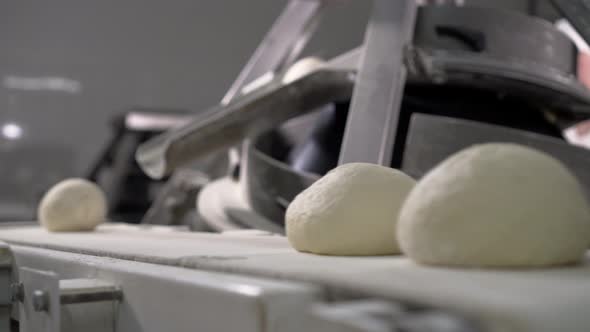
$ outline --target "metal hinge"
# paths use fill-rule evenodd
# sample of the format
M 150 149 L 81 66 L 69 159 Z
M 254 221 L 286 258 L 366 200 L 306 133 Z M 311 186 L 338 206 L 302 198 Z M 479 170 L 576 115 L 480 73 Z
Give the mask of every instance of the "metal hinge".
M 14 302 L 19 304 L 19 324 L 21 332 L 44 331 L 52 332 L 71 331 L 91 331 L 110 332 L 114 331 L 114 324 L 117 305 L 122 299 L 122 291 L 118 286 L 106 281 L 95 279 L 71 279 L 59 280 L 57 274 L 51 271 L 44 271 L 23 267 L 19 271 L 19 282 L 13 284 L 11 288 L 11 297 Z

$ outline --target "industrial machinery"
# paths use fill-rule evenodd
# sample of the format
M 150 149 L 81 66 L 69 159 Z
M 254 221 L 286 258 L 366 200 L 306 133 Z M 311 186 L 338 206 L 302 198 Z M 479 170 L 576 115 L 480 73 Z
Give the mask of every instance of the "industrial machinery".
M 294 196 L 331 168 L 342 163 L 362 161 L 400 168 L 418 178 L 446 156 L 473 143 L 492 141 L 518 142 L 549 152 L 569 166 L 588 190 L 590 153 L 561 139 L 561 128 L 590 115 L 590 91 L 576 79 L 576 49 L 570 40 L 545 21 L 506 11 L 456 6 L 417 6 L 414 0 L 376 0 L 363 44 L 294 81 L 283 81 L 286 70 L 296 59 L 317 25 L 318 15 L 330 1 L 291 0 L 220 105 L 141 145 L 135 154 L 140 167 L 153 178 L 171 178 L 150 211 L 149 225 L 107 224 L 90 233 L 48 233 L 33 224 L 5 224 L 0 230 L 0 240 L 8 243 L 0 248 L 0 330 L 30 331 L 334 331 L 369 332 L 402 331 L 474 332 L 479 331 L 590 331 L 590 263 L 587 258 L 583 265 L 545 270 L 474 270 L 419 266 L 403 257 L 329 257 L 294 252 L 283 236 L 283 212 Z M 170 206 L 166 196 L 189 201 L 198 194 L 198 213 L 216 233 L 190 232 L 183 228 L 154 225 Z M 195 158 L 223 148 L 231 148 L 227 177 L 204 182 L 185 168 Z
M 191 160 L 222 147 L 229 147 L 244 140 L 238 175 L 234 164 L 229 177 L 207 184 L 199 198 L 199 211 L 214 229 L 256 228 L 277 232 L 282 225 L 284 210 L 293 197 L 330 169 L 341 163 L 360 161 L 392 166 L 418 178 L 447 156 L 472 144 L 493 141 L 517 142 L 543 150 L 559 158 L 573 170 L 586 187 L 590 187 L 590 178 L 586 171 L 590 156 L 585 150 L 570 145 L 561 137 L 562 128 L 588 116 L 590 95 L 577 78 L 577 51 L 573 42 L 546 21 L 509 11 L 459 6 L 417 6 L 410 4 L 376 2 L 373 16 L 368 25 L 364 45 L 327 62 L 323 68 L 289 84 L 280 82 L 286 66 L 294 59 L 316 24 L 320 4 L 312 2 L 291 3 L 272 29 L 222 103 L 182 127 L 149 141 L 138 149 L 137 159 L 147 173 L 156 178 L 164 176 Z M 250 92 L 241 96 L 243 88 Z

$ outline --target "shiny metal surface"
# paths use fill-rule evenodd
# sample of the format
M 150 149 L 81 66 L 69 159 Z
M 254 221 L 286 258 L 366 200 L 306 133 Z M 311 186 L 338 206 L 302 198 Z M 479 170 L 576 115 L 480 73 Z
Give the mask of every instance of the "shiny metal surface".
M 459 318 L 471 318 L 494 331 L 576 332 L 589 330 L 590 316 L 584 315 L 590 302 L 590 255 L 578 265 L 550 269 L 514 270 L 459 269 L 425 266 L 413 263 L 405 256 L 345 257 L 314 255 L 293 251 L 286 238 L 264 232 L 224 234 L 179 232 L 130 226 L 103 225 L 95 232 L 75 234 L 45 232 L 38 227 L 2 228 L 0 238 L 11 244 L 17 266 L 29 266 L 42 270 L 51 270 L 68 279 L 92 275 L 121 286 L 124 296 L 118 310 L 116 331 L 278 331 L 333 331 L 315 327 L 305 314 L 318 300 L 327 299 L 335 306 L 341 301 L 374 299 L 396 304 L 412 304 L 409 314 L 427 314 L 423 309 L 440 309 Z M 385 313 L 380 310 L 370 310 L 368 315 L 362 315 L 363 310 L 350 310 L 347 315 L 358 317 L 355 321 L 361 324 Z M 352 322 L 344 318 L 332 321 L 331 328 L 343 325 L 342 332 Z M 410 325 L 432 327 L 427 316 L 426 324 Z M 437 332 L 443 328 L 427 328 L 426 331 Z M 394 324 L 406 318 L 404 313 Z
M 54 332 L 61 332 L 60 308 L 59 297 L 59 280 L 57 274 L 51 271 L 42 270 L 26 267 L 20 267 L 18 273 L 19 280 L 24 286 L 24 298 L 23 302 L 19 303 L 19 319 L 21 332 L 37 331 Z
M 23 246 L 14 246 L 17 264 L 31 266 L 41 270 L 52 270 L 62 278 L 73 279 L 93 274 L 120 286 L 124 294 L 122 301 L 117 306 L 109 305 L 115 321 L 108 324 L 98 311 L 110 302 L 75 304 L 62 306 L 62 332 L 99 331 L 153 332 L 172 331 L 178 332 L 209 331 L 235 331 L 254 332 L 269 331 L 284 332 L 297 331 L 302 317 L 293 313 L 305 314 L 305 310 L 322 298 L 322 292 L 318 287 L 308 284 L 194 270 L 171 266 L 145 263 Z M 48 329 L 20 330 L 24 332 L 53 331 Z
M 225 105 L 231 102 L 234 98 L 240 94 L 243 87 L 268 72 L 274 72 L 282 69 L 291 64 L 301 52 L 316 28 L 320 12 L 321 4 L 321 0 L 290 0 L 281 14 L 277 19 L 236 79 L 230 88 L 223 97 L 221 104 Z
M 474 144 L 480 144 L 490 142 L 510 142 L 525 145 L 545 152 L 564 163 L 578 178 L 590 200 L 590 175 L 587 170 L 590 166 L 590 153 L 585 149 L 569 145 L 566 141 L 557 138 L 522 130 L 484 123 L 455 118 L 422 114 L 414 114 L 411 119 L 404 155 L 402 169 L 413 177 L 419 178 L 450 155 Z
M 366 162 L 384 165 L 390 165 L 398 122 L 401 102 L 406 81 L 406 70 L 403 63 L 404 57 L 404 49 L 411 43 L 417 10 L 417 6 L 414 0 L 376 0 L 365 38 L 364 49 L 352 99 L 347 125 L 342 145 L 339 164 L 354 162 Z
M 60 305 L 95 302 L 110 301 L 121 301 L 123 297 L 123 294 L 119 286 L 97 279 L 79 278 L 81 279 L 70 279 L 60 280 L 59 286 L 60 288 Z
M 345 100 L 351 96 L 353 81 L 350 71 L 319 70 L 287 85 L 282 84 L 279 79 L 251 93 L 238 98 L 227 105 L 216 106 L 202 115 L 195 117 L 193 121 L 187 125 L 159 136 L 141 145 L 137 151 L 136 158 L 143 170 L 152 178 L 160 178 L 168 174 L 177 167 L 201 155 L 236 143 L 245 138 L 250 137 L 272 128 L 293 117 L 313 111 L 317 107 L 335 100 Z

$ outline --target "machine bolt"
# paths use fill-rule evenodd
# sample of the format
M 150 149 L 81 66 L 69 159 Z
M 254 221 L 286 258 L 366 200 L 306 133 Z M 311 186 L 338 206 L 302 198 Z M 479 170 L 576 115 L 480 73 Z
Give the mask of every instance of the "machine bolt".
M 48 311 L 49 307 L 49 299 L 48 295 L 46 291 L 39 290 L 35 290 L 32 295 L 32 301 L 33 309 L 38 312 L 47 311 Z
M 11 302 L 23 302 L 24 300 L 24 287 L 23 283 L 19 282 L 15 283 L 11 283 Z

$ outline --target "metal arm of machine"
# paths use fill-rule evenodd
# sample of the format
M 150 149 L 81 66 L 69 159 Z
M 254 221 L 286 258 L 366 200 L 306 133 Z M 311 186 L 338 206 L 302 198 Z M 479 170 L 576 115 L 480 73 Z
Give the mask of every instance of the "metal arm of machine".
M 397 1 L 375 0 L 373 12 L 366 34 L 364 52 L 359 69 L 358 79 L 351 102 L 351 109 L 349 114 L 340 154 L 339 164 L 354 162 L 369 162 L 389 166 L 391 161 L 392 147 L 395 143 L 395 135 L 399 117 L 399 111 L 406 81 L 406 70 L 403 63 L 405 49 L 412 41 L 417 10 L 417 6 L 414 0 L 401 0 Z
M 193 160 L 200 155 L 225 147 L 229 147 L 243 139 L 272 128 L 293 117 L 307 113 L 324 104 L 338 100 L 345 100 L 351 96 L 354 78 L 350 71 L 323 69 L 288 84 L 283 84 L 279 78 L 249 94 L 240 97 L 225 106 L 217 106 L 197 117 L 189 124 L 159 136 L 140 146 L 136 154 L 136 159 L 147 174 L 154 178 L 162 178 L 176 168 Z
M 282 69 L 289 65 L 297 58 L 308 41 L 315 31 L 319 22 L 320 10 L 322 5 L 321 0 L 291 0 L 277 19 L 252 56 L 223 98 L 221 104 L 225 105 L 239 95 L 243 87 L 268 72 L 274 72 Z

